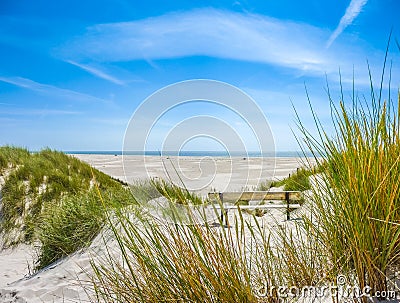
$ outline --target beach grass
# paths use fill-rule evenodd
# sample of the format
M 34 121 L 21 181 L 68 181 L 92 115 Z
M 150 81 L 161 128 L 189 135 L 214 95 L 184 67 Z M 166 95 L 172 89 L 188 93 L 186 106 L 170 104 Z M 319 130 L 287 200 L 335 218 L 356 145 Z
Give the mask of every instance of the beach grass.
M 20 162 L 26 159 L 30 156 L 30 154 L 28 150 L 24 148 L 18 148 L 11 146 L 1 146 L 0 149 L 0 171 L 3 171 L 8 168 L 13 168 L 17 166 Z
M 315 170 L 310 168 L 300 167 L 293 173 L 288 176 L 288 177 L 278 181 L 272 181 L 271 186 L 272 187 L 277 187 L 284 186 L 284 190 L 287 191 L 303 191 L 311 189 L 311 185 L 309 179 L 311 175 L 315 174 Z
M 35 270 L 39 270 L 58 260 L 71 254 L 82 248 L 88 247 L 104 226 L 106 221 L 106 212 L 112 211 L 129 205 L 136 204 L 129 189 L 121 189 L 117 190 L 113 189 L 102 193 L 105 204 L 100 203 L 97 190 L 91 190 L 75 195 L 64 196 L 57 208 L 47 208 L 41 215 L 41 220 L 40 224 L 37 228 L 37 238 L 40 243 L 40 248 L 38 258 L 35 263 Z
M 139 207 L 133 211 L 120 209 L 116 216 L 108 217 L 109 226 L 118 244 L 118 248 L 110 247 L 108 255 L 104 258 L 93 260 L 92 265 L 93 270 L 91 287 L 95 292 L 92 298 L 92 302 L 279 302 L 292 297 L 289 293 L 291 287 L 299 290 L 298 297 L 303 288 L 324 286 L 335 282 L 327 271 L 329 260 L 322 250 L 321 241 L 309 230 L 310 226 L 299 221 L 286 221 L 270 220 L 266 221 L 239 209 L 231 222 L 231 228 L 224 228 L 223 222 L 216 218 L 218 224 L 212 224 L 193 216 L 191 224 L 179 220 L 180 216 L 176 215 L 177 221 L 173 224 L 161 224 L 157 219 L 142 212 Z M 311 298 L 316 293 L 310 293 Z
M 212 302 L 217 293 L 220 302 L 236 301 L 241 302 L 251 302 L 251 296 L 250 277 L 246 275 L 245 264 L 232 247 L 227 234 L 220 234 L 203 228 L 198 225 L 157 225 L 149 218 L 138 219 L 134 222 L 121 215 L 120 222 L 123 228 L 123 232 L 115 232 L 116 236 L 123 252 L 124 262 L 127 266 L 123 267 L 111 259 L 109 264 L 114 264 L 114 267 L 94 265 L 96 274 L 94 278 L 98 298 L 110 302 L 128 302 L 132 300 L 139 302 Z
M 259 184 L 256 189 L 260 191 L 268 191 L 272 187 L 282 187 L 283 185 L 283 190 L 288 191 L 303 191 L 311 189 L 311 185 L 309 177 L 319 172 L 321 168 L 312 166 L 310 167 L 299 167 L 296 171 L 292 173 L 287 177 L 280 180 L 266 181 Z
M 189 203 L 196 205 L 202 204 L 206 202 L 201 197 L 190 191 L 185 188 L 175 185 L 172 183 L 159 178 L 151 179 L 150 183 L 156 190 L 159 193 L 170 201 L 179 204 L 186 205 Z
M 3 240 L 2 246 L 7 247 L 22 243 L 38 243 L 38 258 L 35 263 L 35 271 L 43 268 L 60 258 L 64 257 L 80 248 L 86 247 L 102 227 L 104 222 L 104 213 L 108 210 L 136 203 L 128 188 L 119 181 L 114 179 L 73 157 L 63 153 L 46 149 L 36 153 L 30 153 L 27 149 L 7 146 L 0 148 L 1 170 L 4 180 L 2 192 L 0 230 Z M 96 189 L 100 191 L 106 202 L 106 210 L 99 201 Z
M 368 103 L 359 99 L 354 92 L 353 97 L 346 105 L 343 101 L 336 107 L 330 96 L 332 111 L 332 121 L 336 133 L 329 137 L 315 116 L 319 136 L 312 136 L 299 119 L 299 124 L 307 149 L 321 156 L 314 159 L 324 166 L 324 171 L 315 180 L 312 190 L 315 222 L 308 221 L 313 233 L 321 239 L 323 250 L 327 252 L 334 275 L 345 274 L 349 281 L 362 289 L 367 286 L 371 287 L 373 292 L 387 290 L 393 287 L 389 278 L 393 272 L 398 271 L 400 267 L 400 193 L 399 188 L 400 168 L 400 114 L 399 110 L 400 94 L 394 102 L 389 94 L 386 100 L 383 99 L 382 86 L 375 92 L 371 83 L 371 97 Z
M 0 225 L 0 230 L 5 236 L 5 246 L 25 242 L 29 242 L 35 239 L 35 229 L 40 223 L 42 213 L 59 205 L 62 197 L 79 194 L 80 192 L 89 190 L 95 182 L 103 190 L 122 189 L 122 185 L 108 176 L 73 157 L 63 153 L 46 149 L 36 153 L 30 153 L 25 149 L 13 147 L 1 147 L 0 154 L 7 163 L 6 168 L 8 172 L 2 190 L 2 219 Z
M 308 270 L 320 260 L 314 256 L 318 253 L 311 249 L 310 244 L 305 237 L 300 244 L 292 232 L 283 228 L 275 232 L 259 224 L 255 217 L 243 213 L 239 210 L 231 228 L 227 229 L 208 224 L 206 220 L 198 222 L 193 218 L 193 224 L 158 224 L 155 219 L 139 213 L 131 214 L 120 212 L 117 221 L 110 219 L 109 223 L 119 246 L 119 254 L 110 253 L 106 259 L 92 263 L 93 270 L 92 285 L 95 291 L 92 301 L 115 302 L 279 302 L 280 298 L 276 291 L 278 287 L 286 282 L 295 286 L 316 285 L 321 279 L 320 265 L 314 266 L 313 270 Z M 290 247 L 294 248 L 294 241 L 301 253 L 285 248 Z M 306 245 L 307 249 L 301 249 L 302 245 Z M 292 272 L 287 270 L 289 264 Z

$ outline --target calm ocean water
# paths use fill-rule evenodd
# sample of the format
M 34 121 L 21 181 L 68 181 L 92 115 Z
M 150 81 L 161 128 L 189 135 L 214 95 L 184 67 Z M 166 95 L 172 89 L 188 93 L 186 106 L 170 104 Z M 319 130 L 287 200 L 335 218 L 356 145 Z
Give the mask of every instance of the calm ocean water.
M 131 151 L 127 152 L 119 151 L 64 151 L 65 153 L 70 154 L 84 154 L 107 155 L 135 155 L 158 156 L 162 155 L 165 156 L 175 156 L 198 157 L 202 157 L 206 156 L 215 157 L 302 157 L 305 155 L 299 151 L 280 151 L 273 153 L 266 153 L 262 154 L 259 152 L 250 152 L 246 153 L 238 152 L 231 152 L 231 153 L 220 151 L 169 151 L 165 152 L 155 151 Z M 306 156 L 313 156 L 310 154 L 306 154 Z

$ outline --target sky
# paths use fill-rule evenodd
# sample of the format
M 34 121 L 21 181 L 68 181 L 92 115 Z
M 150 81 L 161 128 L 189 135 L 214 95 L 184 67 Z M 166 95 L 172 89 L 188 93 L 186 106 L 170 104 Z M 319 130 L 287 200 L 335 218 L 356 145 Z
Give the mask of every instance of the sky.
M 295 110 L 306 127 L 312 129 L 314 124 L 308 103 L 307 94 L 319 118 L 328 131 L 332 128 L 330 121 L 330 110 L 327 83 L 334 103 L 340 102 L 342 88 L 345 102 L 350 103 L 354 84 L 355 95 L 368 97 L 370 86 L 368 66 L 371 70 L 373 85 L 379 86 L 389 36 L 392 31 L 388 54 L 386 80 L 390 79 L 395 93 L 400 85 L 400 51 L 396 43 L 400 38 L 400 1 L 393 0 L 215 1 L 162 1 L 90 0 L 84 1 L 0 0 L 0 145 L 10 144 L 36 150 L 47 147 L 64 151 L 107 150 L 123 150 L 125 132 L 136 113 L 154 113 L 163 107 L 161 99 L 145 112 L 139 110 L 155 92 L 179 82 L 196 79 L 208 79 L 228 84 L 242 91 L 253 100 L 265 117 L 273 137 L 274 149 L 278 151 L 298 150 Z M 238 139 L 247 150 L 257 150 L 258 135 L 249 125 L 260 123 L 258 114 L 244 119 L 240 112 L 200 98 L 198 100 L 171 107 L 153 120 L 152 129 L 147 129 L 145 148 L 149 150 L 164 149 L 167 137 L 169 149 L 180 148 L 190 150 L 218 150 Z M 213 136 L 199 125 L 213 122 Z M 144 131 L 139 128 L 131 130 L 130 140 L 135 140 L 135 132 Z M 143 149 L 140 141 L 133 149 Z M 389 88 L 385 83 L 384 92 Z

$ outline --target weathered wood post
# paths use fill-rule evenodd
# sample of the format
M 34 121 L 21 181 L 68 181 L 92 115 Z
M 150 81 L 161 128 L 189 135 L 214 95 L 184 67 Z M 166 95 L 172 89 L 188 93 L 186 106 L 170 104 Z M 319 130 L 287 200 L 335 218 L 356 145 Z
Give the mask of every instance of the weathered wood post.
M 290 211 L 289 213 L 290 207 L 289 209 L 290 197 L 289 192 L 285 192 L 285 198 L 287 205 L 287 220 L 290 220 Z
M 221 222 L 223 225 L 224 221 L 223 223 L 224 216 L 225 214 L 225 225 L 228 225 L 227 210 L 226 211 L 223 207 L 223 193 L 219 192 L 219 198 L 221 202 Z

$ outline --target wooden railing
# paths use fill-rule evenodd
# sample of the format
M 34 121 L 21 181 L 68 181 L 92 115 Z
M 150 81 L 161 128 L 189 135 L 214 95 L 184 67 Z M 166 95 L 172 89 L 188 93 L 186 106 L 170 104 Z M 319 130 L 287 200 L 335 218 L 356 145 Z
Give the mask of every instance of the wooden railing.
M 214 207 L 221 210 L 221 222 L 223 222 L 224 215 L 227 220 L 227 211 L 231 209 L 267 209 L 286 208 L 287 220 L 290 220 L 290 209 L 297 209 L 302 205 L 291 203 L 301 201 L 303 197 L 302 193 L 298 191 L 281 191 L 277 192 L 271 191 L 245 191 L 243 192 L 214 192 L 208 193 L 209 200 L 213 201 L 217 201 L 221 204 L 219 204 Z M 283 204 L 270 204 L 248 205 L 224 205 L 224 203 L 235 203 L 239 201 L 243 201 L 247 202 L 252 201 L 266 201 L 264 200 L 283 201 L 287 202 Z M 226 220 L 226 226 L 228 224 Z

